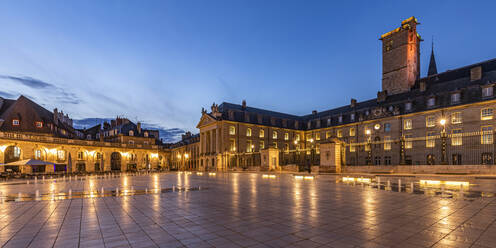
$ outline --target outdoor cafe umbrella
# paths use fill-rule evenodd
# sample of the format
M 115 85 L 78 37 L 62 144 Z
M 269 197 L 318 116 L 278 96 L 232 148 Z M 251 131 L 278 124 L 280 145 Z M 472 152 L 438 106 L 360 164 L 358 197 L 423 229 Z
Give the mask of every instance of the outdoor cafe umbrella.
M 9 163 L 2 165 L 9 166 L 14 166 L 31 165 L 51 165 L 54 163 L 46 162 L 41 160 L 31 159 L 25 159 L 27 160 L 22 160 Z

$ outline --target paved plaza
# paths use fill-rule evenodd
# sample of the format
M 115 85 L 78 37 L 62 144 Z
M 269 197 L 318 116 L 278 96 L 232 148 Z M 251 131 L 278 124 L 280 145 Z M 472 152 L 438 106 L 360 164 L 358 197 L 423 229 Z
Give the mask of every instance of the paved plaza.
M 4 247 L 218 247 L 468 247 L 496 247 L 496 198 L 481 198 L 473 200 L 448 199 L 417 194 L 400 193 L 338 183 L 335 176 L 319 176 L 314 179 L 297 179 L 291 175 L 277 175 L 274 179 L 260 174 L 239 173 L 210 175 L 206 172 L 202 175 L 180 173 L 169 173 L 115 178 L 85 178 L 81 180 L 48 180 L 44 182 L 0 185 L 0 192 L 4 195 L 33 195 L 37 189 L 41 195 L 63 192 L 87 192 L 100 190 L 111 191 L 117 188 L 123 193 L 127 190 L 147 192 L 128 196 L 102 196 L 97 192 L 90 198 L 76 198 L 64 200 L 26 200 L 1 203 L 0 214 L 0 244 Z M 176 190 L 167 190 L 153 191 L 158 189 L 171 188 Z M 199 190 L 185 190 L 197 186 Z

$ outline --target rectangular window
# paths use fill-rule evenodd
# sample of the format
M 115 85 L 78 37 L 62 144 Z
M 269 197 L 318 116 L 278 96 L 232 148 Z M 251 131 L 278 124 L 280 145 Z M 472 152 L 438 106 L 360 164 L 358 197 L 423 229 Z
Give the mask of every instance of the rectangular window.
M 404 130 L 408 130 L 412 129 L 412 121 L 411 119 L 407 119 L 405 120 L 404 121 Z
M 246 132 L 246 136 L 251 137 L 252 133 L 252 129 L 251 128 L 247 128 Z
M 284 150 L 287 152 L 289 152 L 289 144 L 286 143 L 285 146 Z
M 427 116 L 426 119 L 426 127 L 434 127 L 435 125 L 435 117 L 433 116 Z
M 481 156 L 481 164 L 486 165 L 493 164 L 493 154 L 491 153 L 485 152 L 487 153 L 482 153 Z
M 460 93 L 455 93 L 451 94 L 451 103 L 454 104 L 452 103 L 456 103 L 460 102 Z
M 355 128 L 350 128 L 349 131 L 349 135 L 351 136 L 355 136 L 356 132 Z
M 274 149 L 275 147 L 277 150 L 278 147 L 277 142 L 273 142 Z
M 235 135 L 236 131 L 235 132 L 235 127 L 233 126 L 229 126 L 229 134 L 231 135 Z
M 482 93 L 483 97 L 489 97 L 493 96 L 493 88 L 492 86 L 490 87 L 486 87 L 482 89 Z
M 481 120 L 489 120 L 493 119 L 493 109 L 491 108 L 486 108 L 481 110 Z
M 230 151 L 235 152 L 236 150 L 235 139 L 230 139 L 230 147 L 229 145 Z
M 330 131 L 326 131 L 326 139 L 329 139 L 331 136 L 331 132 Z
M 289 140 L 289 133 L 285 133 L 284 136 L 284 140 Z
M 262 128 L 259 133 L 259 137 L 262 138 L 264 138 L 264 131 Z
M 390 132 L 391 130 L 391 124 L 389 123 L 385 123 L 384 126 L 384 131 L 386 132 Z
M 430 148 L 435 147 L 435 132 L 428 132 L 426 138 L 426 147 Z
M 384 144 L 384 150 L 391 150 L 391 137 L 389 136 L 385 136 L 384 141 L 385 141 Z
M 353 113 L 350 114 L 350 119 L 351 121 L 355 121 L 355 114 Z
M 328 118 L 327 121 L 327 126 L 330 126 L 331 124 L 331 118 Z
M 300 135 L 298 134 L 296 134 L 295 139 L 296 141 L 300 141 Z
M 432 97 L 428 99 L 427 102 L 427 106 L 429 107 L 433 107 L 435 104 L 435 99 L 436 98 Z
M 451 123 L 454 124 L 458 124 L 462 123 L 462 117 L 461 112 L 456 112 L 451 114 Z
M 452 146 L 458 146 L 462 145 L 462 130 L 460 129 L 453 129 L 452 132 L 451 142 L 452 140 Z
M 405 102 L 405 109 L 407 112 L 412 110 L 412 103 L 411 102 L 407 102 L 406 104 Z
M 387 165 L 391 165 L 391 156 L 385 156 L 384 159 L 384 164 Z
M 337 130 L 337 137 L 340 138 L 342 137 L 342 130 Z
M 316 133 L 315 136 L 317 141 L 320 140 L 320 133 Z
M 277 131 L 273 131 L 272 139 L 273 137 L 273 139 L 277 139 L 278 135 L 277 136 Z
M 65 160 L 65 151 L 63 150 L 57 150 L 57 159 L 63 161 L 61 160 Z
M 21 125 L 20 124 L 20 121 L 17 119 L 13 119 L 12 121 L 12 125 L 17 126 Z
M 405 134 L 405 149 L 411 149 L 413 147 L 412 142 L 412 136 L 411 134 L 407 134 L 406 136 Z
M 36 150 L 35 153 L 35 159 L 41 159 L 41 150 Z
M 264 149 L 264 141 L 260 141 L 259 144 L 259 149 Z
M 251 140 L 248 140 L 246 144 L 246 152 L 250 153 L 251 152 L 253 151 L 253 145 Z
M 481 127 L 481 144 L 493 144 L 493 131 L 492 126 L 485 126 Z
M 341 123 L 342 123 L 343 119 L 343 117 L 341 116 L 338 117 L 338 122 Z
M 356 151 L 356 147 L 355 144 L 350 144 L 349 149 L 350 152 L 355 152 Z
M 35 124 L 36 127 L 38 128 L 42 128 L 43 126 L 43 122 L 39 121 L 38 120 Z

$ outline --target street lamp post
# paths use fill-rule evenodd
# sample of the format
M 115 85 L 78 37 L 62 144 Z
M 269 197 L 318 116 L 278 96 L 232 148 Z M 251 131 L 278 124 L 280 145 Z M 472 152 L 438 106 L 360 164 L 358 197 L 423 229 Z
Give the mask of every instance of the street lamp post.
M 440 124 L 442 125 L 441 138 L 442 143 L 441 152 L 442 156 L 441 157 L 441 164 L 445 165 L 447 164 L 446 153 L 447 143 L 446 124 L 446 118 L 445 120 L 444 118 L 440 120 Z
M 371 158 L 372 154 L 371 149 L 371 130 L 367 129 L 365 132 L 367 136 L 367 145 L 368 149 L 367 158 L 367 165 L 370 165 L 371 163 Z

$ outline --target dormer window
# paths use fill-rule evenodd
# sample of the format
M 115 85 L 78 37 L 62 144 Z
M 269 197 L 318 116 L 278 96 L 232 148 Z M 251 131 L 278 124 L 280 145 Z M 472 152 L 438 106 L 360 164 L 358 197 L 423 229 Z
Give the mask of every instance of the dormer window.
M 277 131 L 273 131 L 273 136 L 272 134 L 273 138 L 272 136 L 273 139 L 277 139 L 278 137 Z
M 412 103 L 411 102 L 407 102 L 406 104 L 405 102 L 405 110 L 407 111 L 411 111 L 412 109 Z
M 144 137 L 148 137 L 149 136 L 148 132 L 144 132 Z
M 233 126 L 229 126 L 229 134 L 231 135 L 235 135 L 236 131 L 235 132 L 235 127 Z
M 129 136 L 134 136 L 134 131 L 132 130 L 129 131 Z
M 20 124 L 20 123 L 19 119 L 13 119 L 12 121 L 12 125 L 15 126 L 19 126 Z
M 327 126 L 330 126 L 331 124 L 331 118 L 328 118 L 327 121 Z
M 451 96 L 451 102 L 452 104 L 460 102 L 460 93 L 458 92 L 454 93 L 452 93 Z
M 86 138 L 88 139 L 86 140 L 91 140 L 91 135 L 89 133 Z
M 429 107 L 433 107 L 435 104 L 435 97 L 430 97 L 427 101 L 427 106 Z
M 350 118 L 351 121 L 354 121 L 355 119 L 355 113 L 351 113 Z
M 343 116 L 339 116 L 338 118 L 338 122 L 341 123 L 342 123 L 343 119 Z
M 482 88 L 482 96 L 485 97 L 489 97 L 493 96 L 493 88 L 491 85 L 490 87 L 486 87 Z
M 310 120 L 307 124 L 307 128 L 310 129 L 311 128 L 311 124 Z
M 39 121 L 35 122 L 36 129 L 37 128 L 42 128 L 43 126 L 43 122 Z

